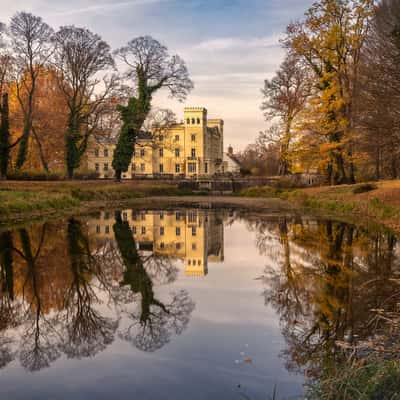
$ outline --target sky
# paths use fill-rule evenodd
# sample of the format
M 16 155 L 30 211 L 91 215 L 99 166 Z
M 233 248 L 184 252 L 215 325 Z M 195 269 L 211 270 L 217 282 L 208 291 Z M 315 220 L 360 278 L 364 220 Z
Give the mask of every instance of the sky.
M 40 16 L 55 29 L 63 25 L 84 26 L 97 33 L 115 49 L 137 36 L 150 35 L 168 47 L 171 53 L 180 55 L 186 62 L 195 87 L 183 104 L 168 98 L 165 92 L 157 95 L 154 100 L 154 105 L 161 108 L 170 108 L 176 113 L 178 120 L 183 119 L 183 107 L 206 106 L 210 118 L 221 118 L 225 120 L 224 147 L 232 145 L 235 150 L 242 150 L 257 137 L 258 133 L 267 127 L 260 109 L 262 99 L 261 90 L 265 79 L 271 78 L 282 60 L 284 54 L 278 43 L 289 23 L 300 18 L 314 0 L 0 0 L 0 21 L 6 23 L 16 11 L 28 11 Z

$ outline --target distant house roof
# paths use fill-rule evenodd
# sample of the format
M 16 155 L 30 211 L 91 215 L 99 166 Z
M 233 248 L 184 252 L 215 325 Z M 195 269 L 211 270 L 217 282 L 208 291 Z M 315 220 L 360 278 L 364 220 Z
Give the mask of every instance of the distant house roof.
M 243 166 L 242 165 L 241 163 L 234 154 L 230 154 L 229 152 L 225 152 L 224 155 L 228 157 L 239 166 Z

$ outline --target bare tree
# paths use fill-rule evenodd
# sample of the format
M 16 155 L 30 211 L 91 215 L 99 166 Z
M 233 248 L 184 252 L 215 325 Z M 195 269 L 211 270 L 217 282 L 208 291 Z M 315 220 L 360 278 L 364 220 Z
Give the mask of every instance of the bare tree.
M 281 65 L 275 76 L 270 80 L 265 80 L 264 88 L 262 91 L 264 98 L 261 108 L 267 121 L 278 119 L 280 128 L 268 131 L 274 134 L 272 140 L 279 142 L 280 152 L 278 175 L 287 175 L 290 171 L 290 149 L 293 139 L 293 125 L 298 114 L 303 110 L 310 92 L 310 81 L 308 77 L 307 69 L 300 63 L 299 59 L 289 54 Z
M 359 139 L 362 152 L 367 155 L 367 163 L 372 160 L 374 172 L 374 178 L 379 179 L 386 177 L 397 178 L 400 173 L 400 165 L 399 161 L 400 151 L 400 75 L 398 64 L 400 57 L 400 2 L 396 0 L 385 0 L 380 3 L 376 10 L 362 55 L 361 83 L 359 89 L 356 103 L 358 128 L 361 133 Z
M 27 158 L 28 146 L 31 133 L 35 139 L 43 167 L 48 170 L 47 163 L 44 158 L 41 148 L 39 138 L 33 128 L 35 107 L 35 94 L 37 86 L 37 80 L 44 67 L 48 62 L 53 50 L 51 39 L 53 32 L 51 27 L 41 20 L 42 18 L 26 12 L 18 12 L 12 17 L 9 28 L 9 32 L 13 52 L 14 80 L 16 91 L 16 95 L 22 111 L 23 117 L 23 130 L 16 163 L 17 168 L 21 168 L 24 164 Z
M 156 40 L 149 36 L 134 38 L 125 46 L 116 51 L 116 55 L 127 67 L 126 78 L 133 83 L 135 95 L 130 98 L 126 106 L 119 106 L 122 121 L 122 125 L 118 143 L 114 154 L 113 165 L 117 180 L 121 180 L 121 173 L 127 171 L 131 161 L 138 132 L 142 127 L 151 109 L 152 96 L 160 89 L 167 89 L 171 97 L 183 101 L 193 87 L 185 62 L 177 55 L 170 56 L 166 47 L 162 45 Z
M 97 35 L 86 29 L 73 26 L 63 26 L 54 36 L 55 49 L 54 58 L 54 65 L 57 71 L 58 82 L 63 93 L 68 107 L 68 120 L 65 138 L 66 154 L 66 164 L 68 177 L 72 178 L 75 169 L 79 167 L 82 156 L 86 150 L 89 137 L 96 128 L 101 118 L 102 113 L 108 108 L 110 98 L 115 94 L 118 79 L 115 74 L 98 76 L 103 72 L 114 67 L 114 61 L 110 50 L 110 46 Z

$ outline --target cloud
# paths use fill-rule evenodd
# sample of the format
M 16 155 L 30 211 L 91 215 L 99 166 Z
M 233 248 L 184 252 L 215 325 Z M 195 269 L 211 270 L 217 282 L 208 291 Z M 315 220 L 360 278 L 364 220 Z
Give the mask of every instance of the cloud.
M 135 6 L 142 5 L 148 5 L 156 3 L 164 2 L 170 0 L 132 0 L 130 1 L 114 2 L 110 3 L 98 4 L 91 6 L 79 8 L 70 9 L 50 14 L 50 15 L 55 16 L 66 16 L 82 14 L 87 13 L 91 13 L 95 12 L 96 13 L 108 11 L 117 10 L 122 8 Z
M 242 38 L 232 37 L 220 38 L 208 40 L 201 42 L 194 47 L 199 50 L 210 51 L 233 50 L 261 48 L 265 48 L 279 46 L 279 39 L 282 38 L 282 35 L 272 35 L 263 37 Z

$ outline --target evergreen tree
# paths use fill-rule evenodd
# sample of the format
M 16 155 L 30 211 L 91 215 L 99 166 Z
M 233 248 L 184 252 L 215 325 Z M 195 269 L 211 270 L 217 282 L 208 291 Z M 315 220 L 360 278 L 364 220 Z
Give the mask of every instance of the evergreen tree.
M 2 104 L 0 110 L 1 121 L 0 122 L 0 179 L 6 179 L 10 156 L 10 151 L 12 146 L 10 144 L 9 119 L 8 94 L 4 93 L 2 97 Z

